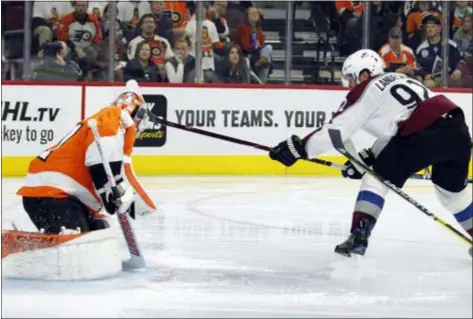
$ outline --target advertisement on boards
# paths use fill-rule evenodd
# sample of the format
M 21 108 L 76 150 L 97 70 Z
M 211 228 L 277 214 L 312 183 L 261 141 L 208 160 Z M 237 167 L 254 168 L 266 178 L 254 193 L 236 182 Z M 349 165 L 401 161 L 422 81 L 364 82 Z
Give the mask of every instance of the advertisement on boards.
M 34 156 L 39 154 L 47 148 L 57 142 L 73 128 L 81 118 L 81 87 L 63 86 L 59 88 L 52 86 L 8 86 L 8 88 L 2 88 L 2 109 L 1 113 L 2 125 L 2 156 Z
M 145 130 L 136 137 L 135 147 L 160 147 L 164 146 L 166 142 L 167 132 L 167 127 L 163 125 L 154 123 L 149 123 Z M 155 94 L 144 94 L 143 97 L 146 102 L 148 108 L 154 112 L 158 117 L 164 120 L 167 120 L 167 101 L 165 95 Z
M 159 103 L 151 102 L 158 108 L 160 104 L 166 111 L 167 120 L 186 126 L 190 126 L 269 146 L 275 145 L 292 134 L 305 136 L 329 120 L 345 98 L 347 91 L 337 90 L 257 89 L 196 88 L 141 87 L 143 94 L 150 96 L 164 96 Z M 263 152 L 251 148 L 172 128 L 167 128 L 165 142 L 161 147 L 153 146 L 150 140 L 148 144 L 140 143 L 133 153 L 147 155 L 257 155 Z M 104 87 L 87 87 L 86 116 L 96 112 L 107 100 Z M 472 102 L 470 93 L 445 93 L 450 98 L 464 110 L 471 132 Z M 374 141 L 373 137 L 361 130 L 352 137 L 357 148 L 370 147 Z M 324 155 L 339 155 L 332 149 L 327 151 Z M 118 93 L 124 88 L 115 87 L 108 89 Z
M 275 145 L 292 134 L 297 134 L 301 136 L 308 134 L 329 120 L 338 108 L 346 93 L 345 91 L 299 90 L 236 89 L 214 88 L 163 88 L 141 87 L 143 95 L 161 95 L 165 97 L 166 102 L 162 101 L 167 111 L 167 120 L 186 126 L 190 126 L 270 146 Z M 134 149 L 134 154 L 152 155 L 156 154 L 181 155 L 263 155 L 262 151 L 243 146 L 172 128 L 167 128 L 165 144 L 161 147 L 154 147 L 149 144 L 142 144 Z M 95 113 L 105 103 L 110 99 L 110 95 L 103 92 L 105 88 L 97 87 L 88 87 L 86 97 L 86 116 Z M 114 94 L 118 94 L 122 89 L 114 87 Z M 362 132 L 361 139 L 366 139 Z M 333 149 L 331 154 L 338 154 Z

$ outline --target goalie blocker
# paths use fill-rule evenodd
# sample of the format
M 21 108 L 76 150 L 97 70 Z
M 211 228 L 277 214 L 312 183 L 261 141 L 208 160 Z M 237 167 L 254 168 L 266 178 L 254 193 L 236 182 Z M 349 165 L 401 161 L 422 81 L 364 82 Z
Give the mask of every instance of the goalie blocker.
M 346 148 L 353 146 L 350 139 L 360 128 L 377 138 L 370 150 L 370 154 L 360 154 L 361 161 L 372 166 L 375 173 L 401 189 L 411 175 L 428 166 L 433 166 L 431 179 L 435 186 L 436 194 L 443 206 L 452 213 L 465 232 L 473 237 L 473 213 L 471 192 L 466 188 L 466 183 L 471 152 L 471 139 L 463 111 L 443 95 L 435 95 L 421 83 L 402 74 L 394 73 L 384 74 L 383 60 L 373 50 L 359 50 L 345 60 L 342 70 L 343 82 L 350 90 L 342 104 L 329 123 L 313 132 L 301 140 L 294 135 L 270 150 L 270 157 L 290 167 L 299 159 L 313 158 L 329 149 L 332 145 L 328 129 L 339 130 Z M 346 256 L 353 253 L 364 255 L 368 245 L 368 240 L 383 208 L 388 187 L 369 174 L 365 174 L 355 204 L 352 220 L 351 234 L 347 240 L 335 248 L 336 252 Z M 360 171 L 352 162 L 342 174 L 350 178 L 350 169 Z

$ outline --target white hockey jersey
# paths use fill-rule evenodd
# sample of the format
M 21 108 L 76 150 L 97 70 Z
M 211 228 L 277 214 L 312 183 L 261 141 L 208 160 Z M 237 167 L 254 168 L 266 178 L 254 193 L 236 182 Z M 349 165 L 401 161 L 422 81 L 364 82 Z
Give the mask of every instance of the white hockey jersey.
M 399 73 L 386 73 L 356 86 L 350 91 L 329 124 L 324 125 L 304 138 L 309 158 L 313 158 L 331 148 L 332 144 L 327 129 L 339 129 L 344 142 L 348 141 L 358 130 L 362 129 L 376 138 L 380 141 L 388 141 L 402 129 L 407 135 L 420 131 L 442 115 L 457 107 L 444 96 L 434 96 L 433 92 L 418 81 Z M 413 116 L 414 111 L 417 115 Z

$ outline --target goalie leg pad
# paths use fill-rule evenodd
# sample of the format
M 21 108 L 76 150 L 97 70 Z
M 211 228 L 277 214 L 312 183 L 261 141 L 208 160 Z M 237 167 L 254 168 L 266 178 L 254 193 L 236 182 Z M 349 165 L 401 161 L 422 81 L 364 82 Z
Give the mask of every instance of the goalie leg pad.
M 104 278 L 116 275 L 122 270 L 121 256 L 114 229 L 109 228 L 104 230 L 95 231 L 87 234 L 69 235 L 46 235 L 38 233 L 31 233 L 14 231 L 15 234 L 2 234 L 2 276 L 9 278 L 14 278 L 44 280 L 87 280 Z M 15 247 L 19 245 L 32 249 L 22 249 L 18 252 L 9 254 L 4 257 L 3 247 Z M 38 246 L 38 242 L 43 242 L 43 246 Z M 18 243 L 18 238 L 24 239 Z

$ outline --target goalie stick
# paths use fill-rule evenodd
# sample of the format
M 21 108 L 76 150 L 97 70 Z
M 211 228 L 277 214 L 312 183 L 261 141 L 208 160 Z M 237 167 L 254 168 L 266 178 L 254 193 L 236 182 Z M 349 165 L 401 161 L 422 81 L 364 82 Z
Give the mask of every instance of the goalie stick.
M 332 129 L 328 129 L 329 135 L 333 145 L 335 149 L 350 160 L 355 162 L 355 163 L 363 168 L 367 173 L 371 175 L 391 190 L 397 194 L 410 203 L 426 215 L 430 217 L 435 221 L 467 243 L 471 246 L 473 244 L 472 240 L 467 237 L 455 228 L 442 219 L 431 212 L 425 207 L 412 198 L 407 194 L 390 182 L 388 180 L 384 179 L 360 161 L 359 161 L 351 154 L 346 150 L 339 130 Z
M 116 214 L 124 236 L 130 255 L 130 259 L 121 263 L 124 270 L 134 269 L 138 269 L 146 267 L 146 263 L 136 237 L 129 217 L 127 213 L 121 213 L 117 211 Z M 100 140 L 100 135 L 97 126 L 97 122 L 95 119 L 91 119 L 87 121 L 87 123 L 91 130 L 106 174 L 109 181 L 114 196 L 119 198 L 120 194 L 118 189 L 109 163 L 105 158 L 104 152 Z

